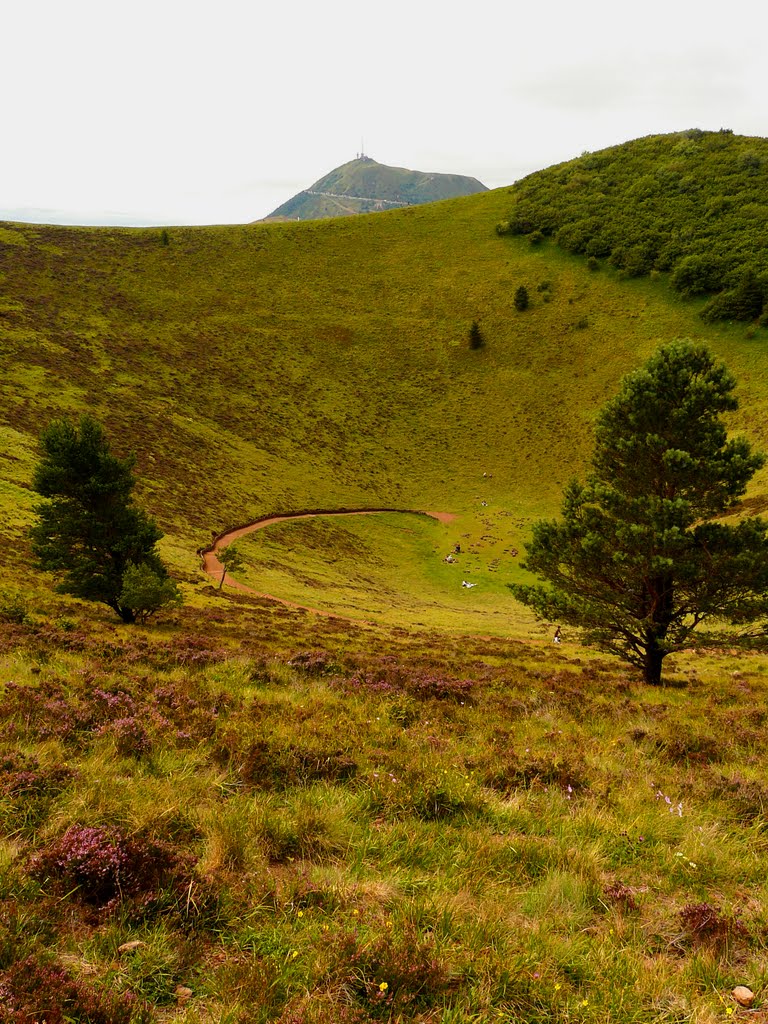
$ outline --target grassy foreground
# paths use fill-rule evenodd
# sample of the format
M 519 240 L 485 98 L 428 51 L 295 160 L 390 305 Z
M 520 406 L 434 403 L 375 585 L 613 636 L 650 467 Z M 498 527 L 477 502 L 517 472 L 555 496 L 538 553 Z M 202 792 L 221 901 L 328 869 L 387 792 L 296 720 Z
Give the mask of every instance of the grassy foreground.
M 55 607 L 5 615 L 0 671 L 3 681 L 0 800 L 0 1020 L 153 1021 L 306 1024 L 373 1021 L 716 1022 L 742 1013 L 728 994 L 736 983 L 747 983 L 761 996 L 767 979 L 765 718 L 768 689 L 763 658 L 677 660 L 670 687 L 650 691 L 615 666 L 566 644 L 561 648 L 349 625 L 224 593 L 202 614 L 189 607 L 157 630 L 118 626 Z

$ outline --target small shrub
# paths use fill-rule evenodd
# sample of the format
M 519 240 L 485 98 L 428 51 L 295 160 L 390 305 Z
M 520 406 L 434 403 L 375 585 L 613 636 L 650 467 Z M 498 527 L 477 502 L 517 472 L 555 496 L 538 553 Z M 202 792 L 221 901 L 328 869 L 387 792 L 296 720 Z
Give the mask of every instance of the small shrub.
M 582 759 L 561 758 L 556 755 L 520 758 L 512 751 L 501 751 L 486 768 L 483 777 L 484 784 L 503 793 L 508 793 L 517 788 L 546 788 L 554 785 L 570 799 L 573 795 L 589 788 L 588 767 Z
M 181 593 L 175 582 L 166 575 L 156 571 L 146 563 L 137 564 L 129 563 L 124 573 L 122 588 L 119 599 L 122 608 L 131 609 L 138 623 L 144 624 L 161 609 L 180 606 L 183 602 Z
M 304 651 L 293 656 L 288 662 L 291 667 L 309 676 L 318 677 L 328 675 L 338 671 L 338 666 L 326 651 L 320 650 L 318 651 Z
M 368 692 L 388 696 L 405 693 L 420 701 L 437 700 L 468 704 L 472 700 L 477 681 L 469 679 L 460 679 L 443 674 L 425 673 L 417 669 L 396 665 L 384 664 L 373 669 L 356 673 L 347 679 L 337 680 L 335 686 L 348 693 Z
M 717 906 L 702 901 L 702 903 L 686 905 L 679 913 L 680 922 L 688 937 L 695 945 L 708 944 L 718 946 L 726 943 L 733 938 L 747 936 L 747 930 L 737 919 L 722 914 Z
M 765 301 L 763 286 L 752 271 L 744 271 L 736 287 L 719 293 L 702 309 L 700 315 L 707 322 L 722 320 L 749 321 L 758 319 L 762 312 Z
M 514 298 L 514 306 L 517 311 L 524 311 L 528 309 L 530 304 L 529 294 L 527 288 L 521 285 L 516 290 Z
M 18 625 L 23 625 L 27 623 L 29 615 L 28 603 L 24 595 L 19 592 L 12 592 L 6 591 L 0 593 L 0 621 Z
M 7 971 L 0 987 L 0 1010 L 4 1024 L 28 1024 L 34 1020 L 50 1024 L 69 1024 L 76 1021 L 91 1024 L 142 1024 L 150 1019 L 148 1009 L 140 1005 L 133 994 L 100 991 L 80 980 L 73 979 L 64 969 L 52 963 L 31 956 L 16 963 Z
M 695 763 L 704 764 L 722 761 L 727 748 L 720 738 L 685 727 L 678 723 L 667 728 L 664 733 L 655 738 L 655 745 L 668 760 L 675 764 Z
M 472 350 L 478 350 L 484 347 L 485 343 L 485 339 L 476 320 L 472 322 L 469 332 L 469 348 Z
M 118 830 L 74 825 L 57 840 L 31 858 L 30 873 L 33 877 L 52 883 L 54 888 L 68 893 L 76 889 L 79 901 L 97 908 L 116 907 L 123 899 L 142 896 L 147 907 L 166 887 L 177 894 L 190 884 L 193 858 L 180 856 L 168 846 L 147 840 L 128 838 Z
M 152 746 L 150 738 L 142 723 L 136 717 L 124 717 L 104 725 L 100 731 L 102 735 L 110 736 L 114 739 L 117 753 L 122 756 L 130 756 L 139 757 L 148 753 Z
M 620 906 L 623 910 L 633 912 L 638 910 L 638 905 L 635 899 L 635 893 L 633 889 L 619 881 L 604 888 L 603 892 L 606 898 L 613 904 Z
M 357 1002 L 365 1007 L 370 1019 L 412 1019 L 414 1014 L 434 1006 L 444 1006 L 461 985 L 461 974 L 452 967 L 448 950 L 439 947 L 432 933 L 421 936 L 413 925 L 408 925 L 400 935 L 384 936 L 367 944 L 358 933 L 343 933 L 332 940 L 331 974 L 335 979 L 344 981 L 354 995 Z
M 68 766 L 63 764 L 41 767 L 37 758 L 17 752 L 0 759 L 0 793 L 7 796 L 28 798 L 33 797 L 52 797 L 57 795 L 67 787 L 75 774 Z
M 715 780 L 714 791 L 715 795 L 723 797 L 727 800 L 731 812 L 740 822 L 749 823 L 757 821 L 763 823 L 768 812 L 768 786 L 757 780 L 746 779 L 737 774 L 727 778 L 722 776 Z

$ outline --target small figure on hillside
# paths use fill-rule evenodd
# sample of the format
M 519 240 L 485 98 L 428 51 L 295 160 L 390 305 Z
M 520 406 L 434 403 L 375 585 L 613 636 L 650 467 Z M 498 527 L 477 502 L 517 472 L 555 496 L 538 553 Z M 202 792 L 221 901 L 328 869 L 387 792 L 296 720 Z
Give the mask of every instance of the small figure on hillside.
M 452 563 L 456 562 L 456 560 L 453 556 L 453 555 L 449 553 L 445 558 L 444 561 L 447 563 Z
M 470 582 L 466 581 L 462 581 L 462 587 L 465 588 L 471 588 L 476 586 L 477 584 Z
M 557 626 L 555 633 L 553 637 L 553 641 L 556 645 L 561 643 L 561 631 L 559 626 Z
M 459 554 L 457 553 L 461 553 L 461 547 L 460 543 L 457 542 L 454 547 L 454 553 Z

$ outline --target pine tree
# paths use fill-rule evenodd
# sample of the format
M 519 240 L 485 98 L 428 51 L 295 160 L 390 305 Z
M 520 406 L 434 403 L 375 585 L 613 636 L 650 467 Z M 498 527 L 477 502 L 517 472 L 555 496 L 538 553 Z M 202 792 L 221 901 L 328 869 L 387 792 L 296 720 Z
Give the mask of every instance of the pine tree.
M 96 420 L 86 414 L 76 426 L 67 420 L 54 420 L 43 432 L 40 439 L 44 455 L 34 471 L 33 488 L 47 500 L 35 508 L 39 520 L 30 530 L 33 551 L 40 567 L 60 577 L 59 591 L 90 601 L 106 603 L 126 622 L 135 622 L 136 612 L 122 597 L 124 576 L 129 565 L 146 566 L 163 580 L 168 574 L 155 550 L 156 542 L 163 536 L 158 527 L 133 501 L 132 492 L 136 482 L 133 472 L 133 456 L 121 459 L 111 454 L 104 430 Z
M 731 526 L 717 519 L 743 494 L 750 479 L 765 461 L 743 438 L 728 439 L 721 414 L 737 409 L 732 376 L 699 344 L 676 342 L 663 347 L 639 370 L 625 378 L 616 397 L 607 403 L 597 419 L 592 470 L 584 484 L 573 481 L 565 492 L 561 520 L 535 523 L 524 567 L 540 577 L 548 586 L 511 585 L 514 595 L 544 618 L 574 625 L 583 631 L 584 639 L 640 668 L 648 684 L 660 683 L 663 659 L 672 652 L 703 644 L 735 646 L 765 638 L 768 609 L 768 526 L 759 519 L 744 519 Z M 737 624 L 738 629 L 703 632 L 695 629 L 717 623 Z
M 469 346 L 471 350 L 479 350 L 484 346 L 485 340 L 477 320 L 472 322 L 469 333 Z
M 527 288 L 521 285 L 516 290 L 514 298 L 514 305 L 516 310 L 521 311 L 528 309 L 530 303 L 529 294 Z

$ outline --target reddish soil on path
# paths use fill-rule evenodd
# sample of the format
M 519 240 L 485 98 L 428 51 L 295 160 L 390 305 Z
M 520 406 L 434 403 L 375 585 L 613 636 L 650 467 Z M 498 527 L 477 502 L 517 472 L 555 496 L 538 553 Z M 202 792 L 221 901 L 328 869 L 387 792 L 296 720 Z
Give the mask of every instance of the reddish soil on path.
M 233 528 L 215 536 L 211 545 L 199 551 L 204 571 L 220 582 L 224 569 L 216 553 L 243 536 L 279 522 L 321 516 L 337 516 L 370 515 L 385 512 L 424 515 L 446 524 L 457 517 L 452 513 L 388 508 L 364 508 L 358 509 L 311 510 L 292 513 L 268 515 L 241 526 Z M 240 592 L 275 601 L 286 606 L 311 612 L 321 616 L 341 618 L 333 613 L 301 604 L 259 591 L 240 583 L 227 574 L 224 581 L 224 585 Z

